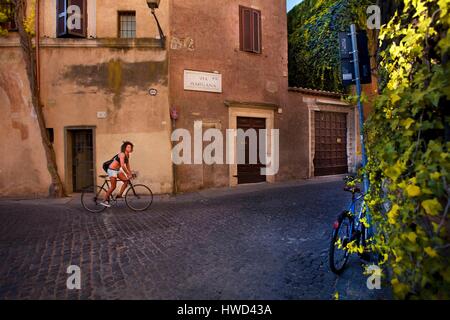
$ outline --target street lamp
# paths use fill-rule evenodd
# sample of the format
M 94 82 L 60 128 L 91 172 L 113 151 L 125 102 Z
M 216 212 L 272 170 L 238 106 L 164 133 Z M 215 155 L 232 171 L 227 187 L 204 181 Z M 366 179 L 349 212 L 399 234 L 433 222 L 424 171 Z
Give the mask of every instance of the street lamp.
M 148 5 L 152 10 L 153 11 L 159 7 L 160 1 L 161 0 L 146 0 Z
M 160 0 L 146 0 L 148 6 L 151 10 L 151 13 L 154 17 L 157 24 L 160 37 L 161 45 L 164 49 L 165 45 L 165 36 L 159 22 L 157 17 L 155 13 L 155 9 L 159 8 Z

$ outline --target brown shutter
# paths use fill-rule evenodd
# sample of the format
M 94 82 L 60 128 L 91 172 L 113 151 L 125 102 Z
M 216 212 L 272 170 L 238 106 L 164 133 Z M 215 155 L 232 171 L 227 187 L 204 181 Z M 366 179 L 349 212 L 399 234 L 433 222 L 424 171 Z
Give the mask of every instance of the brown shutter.
M 241 6 L 239 7 L 240 17 L 240 49 L 244 51 L 259 53 L 261 53 L 261 11 Z
M 67 4 L 67 0 L 57 0 L 57 36 L 59 37 L 67 35 L 67 29 L 66 25 L 67 21 L 67 16 L 66 12 Z
M 252 51 L 253 46 L 252 35 L 252 12 L 250 8 L 242 7 L 240 7 L 240 26 L 241 50 L 248 51 Z
M 80 29 L 77 29 L 67 30 L 68 34 L 81 37 L 86 37 L 87 31 L 87 7 L 86 0 L 68 0 L 67 6 L 75 5 L 79 7 L 81 11 L 81 22 Z
M 257 53 L 261 53 L 261 16 L 260 11 L 255 10 L 254 9 L 252 13 L 253 21 L 253 52 Z

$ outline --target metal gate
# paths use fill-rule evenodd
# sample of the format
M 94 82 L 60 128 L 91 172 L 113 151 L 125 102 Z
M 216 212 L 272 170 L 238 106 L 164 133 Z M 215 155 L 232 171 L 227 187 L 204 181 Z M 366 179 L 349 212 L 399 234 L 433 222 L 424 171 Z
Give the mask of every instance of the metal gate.
M 249 129 L 255 129 L 257 132 L 257 142 L 258 158 L 257 164 L 250 164 L 249 149 L 249 140 L 251 139 L 245 138 L 245 164 L 238 164 L 237 168 L 238 176 L 238 184 L 239 184 L 266 182 L 266 176 L 261 174 L 261 169 L 265 166 L 260 162 L 259 155 L 259 130 L 266 128 L 266 118 L 260 118 L 238 117 L 237 120 L 237 128 L 246 131 Z
M 347 144 L 347 114 L 334 112 L 315 112 L 315 155 L 314 160 L 315 176 L 321 176 L 348 173 Z

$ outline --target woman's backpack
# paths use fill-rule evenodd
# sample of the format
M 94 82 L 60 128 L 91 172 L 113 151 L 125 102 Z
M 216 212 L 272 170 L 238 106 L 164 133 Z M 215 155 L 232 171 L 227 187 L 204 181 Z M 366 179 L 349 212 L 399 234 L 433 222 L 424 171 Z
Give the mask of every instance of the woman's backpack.
M 105 161 L 103 165 L 103 169 L 107 174 L 108 172 L 108 170 L 110 166 L 114 161 L 115 157 L 112 158 L 112 159 L 106 162 Z

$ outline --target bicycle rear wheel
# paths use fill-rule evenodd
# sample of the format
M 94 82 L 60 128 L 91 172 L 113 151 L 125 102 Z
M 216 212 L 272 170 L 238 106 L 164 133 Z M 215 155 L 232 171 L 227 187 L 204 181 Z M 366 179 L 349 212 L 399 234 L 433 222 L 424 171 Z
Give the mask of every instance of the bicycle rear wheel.
M 153 199 L 153 194 L 150 188 L 144 185 L 134 185 L 129 188 L 125 196 L 125 201 L 127 205 L 131 210 L 136 211 L 144 211 L 148 209 L 152 205 Z
M 105 206 L 101 205 L 107 192 L 107 190 L 102 187 L 98 186 L 93 186 L 95 187 L 90 187 L 86 189 L 82 192 L 81 199 L 82 206 L 88 211 L 94 213 L 99 213 L 105 210 L 106 208 Z
M 330 269 L 336 274 L 341 274 L 344 270 L 349 258 L 350 253 L 345 249 L 351 238 L 353 225 L 353 217 L 351 217 L 350 212 L 344 211 L 346 212 L 341 213 L 335 223 L 332 235 L 331 240 L 329 251 L 329 259 Z

